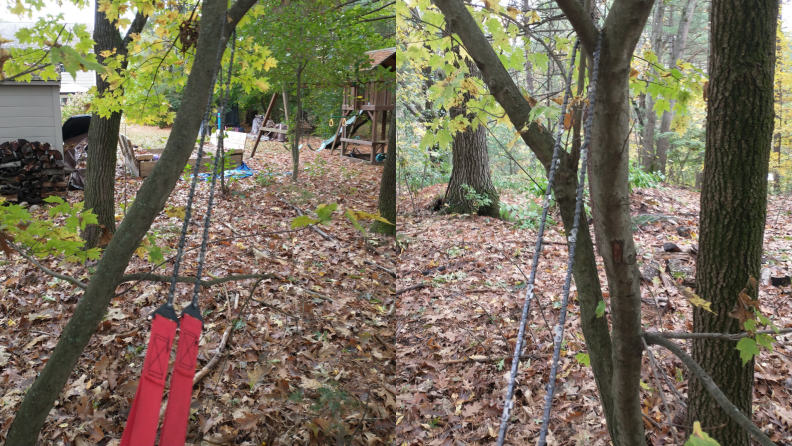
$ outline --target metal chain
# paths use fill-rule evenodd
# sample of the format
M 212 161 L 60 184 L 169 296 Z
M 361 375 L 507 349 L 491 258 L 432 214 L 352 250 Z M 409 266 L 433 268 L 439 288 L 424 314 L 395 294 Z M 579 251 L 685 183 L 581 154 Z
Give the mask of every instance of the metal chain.
M 230 87 L 235 51 L 235 46 L 236 32 L 234 31 L 232 39 L 231 55 L 226 80 L 226 90 L 222 97 L 221 104 L 219 108 L 218 129 L 218 144 L 213 166 L 211 177 L 211 183 L 206 215 L 204 221 L 204 230 L 200 252 L 193 296 L 191 303 L 192 306 L 197 308 L 199 295 L 201 284 L 201 279 L 209 237 L 210 218 L 213 205 L 216 182 L 218 174 L 218 166 L 222 161 L 224 169 L 224 160 L 221 160 L 223 151 L 223 134 L 222 125 L 227 101 L 230 94 Z
M 221 70 L 221 61 L 224 48 L 222 44 L 218 48 L 215 65 L 210 86 L 210 93 L 202 124 L 199 144 L 196 162 L 193 169 L 193 177 L 187 202 L 185 209 L 185 216 L 183 221 L 182 228 L 175 261 L 166 306 L 173 309 L 173 304 L 176 282 L 184 253 L 187 232 L 192 212 L 192 207 L 200 169 L 200 161 L 203 156 L 203 149 L 208 130 L 208 122 L 211 111 L 214 98 L 214 89 L 218 74 Z M 225 31 L 226 20 L 224 20 L 221 29 L 221 42 Z
M 514 404 L 513 397 L 520 358 L 522 351 L 530 304 L 534 296 L 534 286 L 547 218 L 552 192 L 555 171 L 558 165 L 561 149 L 561 139 L 564 129 L 564 119 L 571 94 L 571 81 L 577 52 L 579 45 L 579 39 L 574 45 L 566 82 L 566 87 L 560 115 L 553 154 L 548 174 L 548 179 L 546 193 L 543 203 L 543 208 L 539 226 L 529 279 L 526 289 L 526 295 L 522 310 L 521 319 L 515 346 L 505 402 L 499 430 L 497 445 L 502 446 L 504 442 L 510 416 L 510 412 Z
M 592 75 L 589 90 L 588 114 L 584 132 L 584 140 L 580 152 L 580 177 L 576 193 L 576 204 L 573 227 L 568 239 L 568 249 L 569 255 L 561 305 L 561 311 L 558 324 L 554 328 L 554 350 L 550 374 L 545 401 L 543 419 L 538 446 L 545 446 L 556 380 L 566 317 L 567 313 L 569 295 L 576 248 L 576 241 L 582 209 L 583 193 L 585 185 L 588 152 L 589 148 L 593 118 L 601 43 L 601 33 L 600 33 L 593 58 Z

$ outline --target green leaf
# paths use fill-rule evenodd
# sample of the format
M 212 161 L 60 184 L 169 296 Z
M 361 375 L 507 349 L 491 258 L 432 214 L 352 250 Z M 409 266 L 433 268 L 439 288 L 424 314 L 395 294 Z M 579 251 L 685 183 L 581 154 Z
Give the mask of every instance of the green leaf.
M 744 327 L 746 332 L 755 333 L 756 331 L 756 325 L 755 321 L 751 319 L 747 319 L 744 323 Z
M 599 318 L 603 317 L 605 313 L 606 307 L 604 300 L 600 301 L 599 302 L 596 309 L 596 316 Z
M 766 349 L 772 352 L 773 350 L 773 345 L 772 345 L 775 340 L 771 335 L 767 334 L 758 334 L 756 337 L 756 342 L 760 345 L 764 346 Z
M 331 220 L 331 216 L 334 211 L 337 210 L 337 203 L 333 203 L 328 205 L 326 204 L 322 204 L 317 207 L 316 211 L 319 221 L 322 222 Z
M 760 353 L 757 343 L 754 339 L 745 337 L 741 339 L 738 343 L 736 347 L 737 350 L 740 351 L 740 356 L 743 362 L 743 366 L 747 364 L 754 356 Z
M 314 224 L 319 222 L 319 221 L 305 215 L 292 219 L 291 228 L 294 229 L 300 228 Z
M 699 421 L 694 422 L 693 432 L 690 437 L 685 443 L 685 446 L 720 446 L 720 444 L 703 431 Z
M 585 353 L 579 353 L 575 355 L 575 359 L 581 364 L 586 367 L 590 366 L 590 359 L 589 354 Z

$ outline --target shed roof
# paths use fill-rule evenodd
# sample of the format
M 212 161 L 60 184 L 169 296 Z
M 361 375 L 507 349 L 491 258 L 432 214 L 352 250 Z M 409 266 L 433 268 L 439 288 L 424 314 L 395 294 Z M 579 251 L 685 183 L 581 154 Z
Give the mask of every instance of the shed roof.
M 381 49 L 369 51 L 365 53 L 370 57 L 371 61 L 370 68 L 374 68 L 381 65 L 388 67 L 392 66 L 389 59 L 393 57 L 393 64 L 395 67 L 395 61 L 396 47 L 392 47 L 390 48 Z

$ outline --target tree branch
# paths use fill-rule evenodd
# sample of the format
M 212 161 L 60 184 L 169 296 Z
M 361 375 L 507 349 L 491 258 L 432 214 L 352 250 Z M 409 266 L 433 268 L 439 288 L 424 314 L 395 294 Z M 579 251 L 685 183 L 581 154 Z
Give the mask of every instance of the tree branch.
M 667 339 L 711 339 L 732 341 L 736 341 L 749 336 L 752 334 L 746 332 L 733 334 L 723 333 L 692 333 L 670 332 L 659 333 L 652 333 Z M 777 333 L 775 330 L 765 330 L 757 331 L 756 334 L 781 334 L 792 333 L 792 328 L 788 328 L 784 329 L 780 329 Z
M 743 428 L 761 444 L 764 446 L 773 446 L 776 444 L 755 425 L 733 404 L 728 399 L 698 363 L 678 346 L 674 342 L 667 339 L 654 333 L 644 333 L 643 336 L 647 343 L 651 345 L 659 345 L 669 350 L 682 361 L 685 365 L 701 382 L 713 398 L 730 417 Z
M 80 281 L 76 278 L 69 276 L 63 275 L 55 272 L 45 267 L 38 262 L 34 257 L 30 256 L 25 253 L 18 247 L 14 243 L 7 241 L 8 245 L 10 246 L 18 253 L 24 258 L 31 262 L 43 272 L 53 277 L 66 281 L 75 285 L 84 290 L 87 289 L 88 285 Z
M 208 281 L 202 280 L 200 282 L 202 287 L 209 287 L 227 282 L 251 279 L 271 279 L 277 277 L 273 274 L 268 273 L 266 274 L 254 274 L 229 276 Z M 137 273 L 125 275 L 120 279 L 119 284 L 130 281 L 147 281 L 170 282 L 173 276 L 169 275 L 165 275 L 145 273 Z M 183 283 L 195 283 L 196 277 L 177 276 L 176 282 Z
M 127 46 L 132 39 L 132 34 L 139 34 L 143 29 L 149 17 L 144 15 L 140 12 L 137 12 L 135 17 L 129 29 L 126 34 L 122 40 L 121 48 L 119 48 L 119 51 L 124 51 L 124 55 L 128 51 L 126 50 Z
M 258 0 L 238 0 L 228 9 L 227 14 L 228 20 L 224 32 L 223 41 L 226 42 L 233 32 L 239 22 L 245 15 L 255 4 Z
M 564 13 L 575 30 L 583 45 L 588 54 L 594 54 L 599 33 L 595 24 L 590 15 L 585 9 L 582 3 L 577 0 L 556 0 L 556 3 Z

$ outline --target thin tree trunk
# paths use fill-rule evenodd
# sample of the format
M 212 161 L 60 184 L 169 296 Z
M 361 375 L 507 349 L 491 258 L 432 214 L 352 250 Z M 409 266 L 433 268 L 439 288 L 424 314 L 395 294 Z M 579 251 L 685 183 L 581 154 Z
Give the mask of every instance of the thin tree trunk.
M 655 98 L 647 93 L 645 101 L 646 109 L 645 113 L 646 119 L 646 123 L 644 127 L 643 141 L 643 145 L 641 153 L 641 165 L 646 172 L 654 172 L 657 168 L 655 149 L 655 132 L 657 120 L 657 114 L 654 110 L 654 106 Z M 652 22 L 652 35 L 651 39 L 652 49 L 659 61 L 661 60 L 663 45 L 662 46 L 663 31 L 662 27 L 665 9 L 665 3 L 659 0 L 655 5 Z M 657 72 L 656 67 L 649 67 L 656 74 Z
M 378 208 L 381 216 L 393 224 L 387 224 L 377 221 L 372 224 L 372 231 L 393 236 L 397 233 L 395 224 L 397 216 L 396 211 L 396 159 L 397 155 L 396 140 L 396 114 L 394 110 L 391 114 L 390 126 L 388 134 L 388 150 L 382 176 L 379 195 Z
M 773 86 L 775 55 L 775 38 L 779 4 L 777 0 L 721 0 L 711 4 L 710 71 L 704 178 L 701 195 L 700 249 L 697 262 L 696 283 L 700 297 L 710 302 L 715 315 L 694 307 L 693 332 L 735 333 L 741 330 L 738 321 L 729 316 L 749 276 L 759 277 L 766 215 L 768 165 L 774 125 L 774 97 Z M 691 355 L 713 379 L 726 396 L 747 416 L 751 418 L 754 362 L 743 364 L 733 342 L 710 340 L 692 340 Z M 749 435 L 722 410 L 697 379 L 691 377 L 688 389 L 687 426 L 698 420 L 709 426 L 720 426 L 707 433 L 724 446 L 749 446 Z
M 292 180 L 294 183 L 298 182 L 300 154 L 299 150 L 299 145 L 301 137 L 302 123 L 302 110 L 301 97 L 302 89 L 301 76 L 304 66 L 300 58 L 297 63 L 296 78 L 296 95 L 297 107 L 294 126 L 295 126 L 294 135 L 294 139 L 291 145 L 291 155 L 293 163 Z M 300 46 L 302 46 L 302 33 L 303 31 L 301 26 L 300 31 Z
M 669 56 L 669 70 L 675 66 L 686 46 L 693 13 L 697 4 L 697 0 L 687 0 L 687 4 L 683 10 L 681 17 L 677 35 L 673 42 L 668 46 L 671 48 Z M 670 141 L 668 136 L 662 136 L 657 140 L 656 151 L 656 166 L 662 174 L 666 174 L 667 157 L 670 146 Z M 674 115 L 673 111 L 664 111 L 661 119 L 660 134 L 666 134 L 670 131 L 672 122 Z M 669 104 L 672 110 L 675 105 L 675 101 L 673 99 Z
M 200 35 L 197 46 L 195 61 L 184 91 L 182 103 L 162 157 L 139 190 L 135 200 L 106 250 L 88 286 L 73 315 L 62 332 L 57 344 L 45 366 L 25 395 L 6 439 L 6 445 L 31 446 L 36 444 L 39 433 L 55 401 L 67 382 L 85 348 L 105 315 L 118 283 L 132 256 L 157 215 L 161 212 L 191 154 L 213 85 L 213 75 L 218 49 L 230 35 L 230 31 L 254 4 L 255 0 L 238 0 L 229 10 L 230 23 L 226 24 L 226 32 L 220 34 L 226 16 L 226 1 L 204 0 Z

